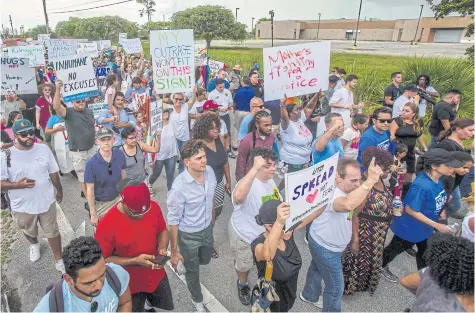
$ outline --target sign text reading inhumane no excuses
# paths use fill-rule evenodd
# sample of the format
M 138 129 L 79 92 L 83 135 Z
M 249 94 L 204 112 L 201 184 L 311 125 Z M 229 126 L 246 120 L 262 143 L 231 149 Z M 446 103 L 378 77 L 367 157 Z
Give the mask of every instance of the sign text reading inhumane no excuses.
M 91 58 L 87 55 L 73 55 L 52 60 L 52 61 L 60 79 L 63 81 L 62 91 L 65 102 L 80 100 L 98 95 L 97 82 L 93 68 Z
M 151 53 L 153 61 L 153 71 L 155 83 L 155 88 L 161 92 L 170 92 L 191 91 L 194 84 L 194 43 L 192 30 L 165 30 L 163 31 L 152 31 L 150 35 L 151 45 Z
M 264 75 L 266 83 L 265 88 L 266 100 L 274 100 L 283 98 L 285 93 L 289 97 L 312 93 L 322 89 L 326 89 L 328 84 L 328 74 L 330 55 L 330 42 L 317 42 L 311 43 L 264 49 Z

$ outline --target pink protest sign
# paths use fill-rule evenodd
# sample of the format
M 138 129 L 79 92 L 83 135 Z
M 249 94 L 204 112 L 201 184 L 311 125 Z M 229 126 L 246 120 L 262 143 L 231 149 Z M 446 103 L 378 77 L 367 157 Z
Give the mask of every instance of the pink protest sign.
M 308 94 L 316 92 L 321 89 L 326 90 L 328 86 L 328 76 L 330 64 L 330 42 L 326 41 L 286 46 L 267 48 L 263 49 L 264 69 L 264 92 L 266 101 L 281 99 L 286 95 L 290 97 Z

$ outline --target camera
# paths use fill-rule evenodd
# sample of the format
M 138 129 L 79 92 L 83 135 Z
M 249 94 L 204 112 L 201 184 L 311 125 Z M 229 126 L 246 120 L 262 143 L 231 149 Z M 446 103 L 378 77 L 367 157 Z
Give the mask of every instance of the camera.
M 435 98 L 430 95 L 423 90 L 419 89 L 417 93 L 420 97 L 422 99 L 427 100 L 425 101 L 431 104 L 434 105 L 436 104 Z

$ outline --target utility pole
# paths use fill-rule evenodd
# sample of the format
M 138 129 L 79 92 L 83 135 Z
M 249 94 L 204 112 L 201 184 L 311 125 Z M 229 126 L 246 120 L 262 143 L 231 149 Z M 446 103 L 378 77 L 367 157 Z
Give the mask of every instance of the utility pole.
M 11 15 L 9 15 L 9 19 L 12 31 L 13 36 L 14 34 L 14 28 L 13 27 Z
M 49 27 L 49 22 L 47 12 L 46 4 L 46 0 L 42 0 L 43 2 L 44 13 L 45 17 L 46 27 L 46 32 L 47 34 L 51 33 L 48 31 L 50 30 Z
M 415 33 L 414 35 L 414 39 L 412 43 L 410 44 L 415 45 L 417 44 L 417 43 L 416 39 L 418 30 L 420 23 L 422 13 L 424 5 L 421 5 L 421 8 L 419 17 Z
M 237 23 L 238 17 L 238 10 L 241 8 L 236 8 L 235 11 L 235 17 Z
M 269 13 L 271 17 L 271 46 L 273 47 L 273 34 L 274 26 L 273 28 L 274 16 L 274 11 L 272 10 L 270 10 Z
M 251 31 L 254 35 L 255 38 L 254 27 L 254 22 L 255 18 L 253 17 L 251 17 Z
M 321 17 L 321 13 L 318 13 L 319 18 L 318 22 L 317 35 L 316 39 L 318 42 L 319 36 L 320 23 Z
M 357 22 L 356 31 L 355 37 L 354 44 L 352 48 L 354 51 L 357 47 L 356 43 L 357 41 L 358 34 L 359 28 L 359 24 L 361 11 L 362 5 L 362 1 L 364 0 L 360 0 L 360 4 L 359 9 L 358 18 Z

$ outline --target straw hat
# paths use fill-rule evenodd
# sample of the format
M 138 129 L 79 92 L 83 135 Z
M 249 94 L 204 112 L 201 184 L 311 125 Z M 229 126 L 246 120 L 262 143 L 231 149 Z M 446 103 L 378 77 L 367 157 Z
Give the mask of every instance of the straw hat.
M 238 64 L 234 66 L 233 69 L 234 70 L 242 71 L 242 67 L 241 69 L 240 64 L 239 66 Z

